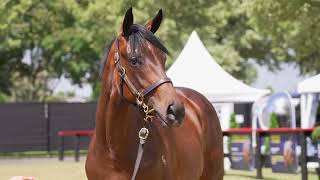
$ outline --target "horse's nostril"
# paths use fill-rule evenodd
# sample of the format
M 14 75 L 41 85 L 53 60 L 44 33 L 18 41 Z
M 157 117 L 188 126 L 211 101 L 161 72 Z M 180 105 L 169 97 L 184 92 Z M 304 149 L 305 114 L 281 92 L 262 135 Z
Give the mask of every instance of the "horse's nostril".
M 169 105 L 169 106 L 167 110 L 167 114 L 169 119 L 171 120 L 175 120 L 175 108 L 173 104 Z
M 172 104 L 168 106 L 167 112 L 167 116 L 168 120 L 181 122 L 181 121 L 184 116 L 184 106 L 180 106 L 175 104 Z
M 172 114 L 168 114 L 168 119 L 171 119 L 169 120 L 174 121 L 176 119 L 174 115 Z

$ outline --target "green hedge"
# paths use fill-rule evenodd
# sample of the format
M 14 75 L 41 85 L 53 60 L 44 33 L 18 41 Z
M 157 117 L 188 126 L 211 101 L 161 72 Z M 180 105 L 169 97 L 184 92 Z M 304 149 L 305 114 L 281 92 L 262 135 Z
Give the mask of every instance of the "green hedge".
M 317 126 L 314 130 L 311 135 L 312 140 L 316 141 L 320 139 L 320 126 Z

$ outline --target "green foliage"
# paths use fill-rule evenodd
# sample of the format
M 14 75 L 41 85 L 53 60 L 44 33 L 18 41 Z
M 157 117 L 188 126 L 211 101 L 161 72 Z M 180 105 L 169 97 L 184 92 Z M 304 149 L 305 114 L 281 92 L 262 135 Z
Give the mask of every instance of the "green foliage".
M 8 98 L 7 95 L 4 94 L 0 92 L 0 103 L 6 102 Z
M 232 113 L 230 116 L 230 129 L 233 129 L 240 128 L 240 126 L 236 121 L 235 113 Z M 229 137 L 228 138 L 228 147 L 229 151 L 231 147 L 231 139 L 233 138 Z
M 265 151 L 264 153 L 265 155 L 269 155 L 270 153 L 270 137 L 264 137 L 264 141 Z
M 270 118 L 270 123 L 269 128 L 279 128 L 279 124 L 277 115 L 275 114 L 277 113 L 272 112 Z
M 100 94 L 101 87 L 101 83 L 95 83 L 93 87 L 92 86 L 93 91 L 92 92 L 91 99 L 89 100 L 93 101 L 97 100 L 99 98 Z
M 115 0 L 70 0 L 66 1 L 60 0 L 51 1 L 31 0 L 18 1 L 10 0 L 0 0 L 0 92 L 8 95 L 13 92 L 17 82 L 27 77 L 31 84 L 26 92 L 31 93 L 27 99 L 38 100 L 43 99 L 34 87 L 40 74 L 46 71 L 48 80 L 64 76 L 76 84 L 90 83 L 93 87 L 93 99 L 98 98 L 99 82 L 98 74 L 100 58 L 106 42 L 110 42 L 115 36 L 119 32 L 125 10 L 130 6 L 134 7 L 135 22 L 142 24 L 154 16 L 159 9 L 163 7 L 165 18 L 157 34 L 169 49 L 172 55 L 168 60 L 167 69 L 180 52 L 192 30 L 196 30 L 213 56 L 224 69 L 236 77 L 249 84 L 256 78 L 256 71 L 247 59 L 251 59 L 260 64 L 267 64 L 272 70 L 278 67 L 279 63 L 288 61 L 298 63 L 303 73 L 314 73 L 320 71 L 320 48 L 319 7 L 319 3 L 302 0 L 283 1 L 237 0 L 205 0 L 201 1 L 189 0 L 185 1 L 153 0 L 148 1 L 144 0 L 135 1 Z M 52 94 L 52 89 L 48 88 L 48 84 L 44 83 L 40 88 L 47 95 Z M 23 63 L 23 56 L 28 58 L 31 63 Z M 19 78 L 13 77 L 17 73 L 19 74 Z
M 278 118 L 276 114 L 277 113 L 272 112 L 270 118 L 270 123 L 269 127 L 270 129 L 273 128 L 279 128 Z M 264 138 L 265 154 L 270 154 L 270 137 L 266 137 Z
M 320 140 L 320 126 L 316 127 L 313 131 L 311 135 L 312 140 L 315 141 Z
M 320 26 L 319 22 L 320 18 L 320 2 L 315 0 L 292 0 L 288 1 L 282 0 L 270 0 L 266 1 L 256 0 L 247 0 L 245 2 L 249 18 L 249 24 L 262 36 L 266 37 L 270 46 L 269 51 L 269 57 L 264 59 L 264 60 L 270 63 L 273 62 L 278 64 L 281 62 L 294 62 L 298 64 L 302 73 L 320 73 L 320 53 L 319 49 L 320 45 Z
M 230 116 L 230 129 L 239 128 L 240 128 L 240 126 L 236 121 L 235 113 L 232 113 Z
M 72 92 L 58 92 L 60 93 L 49 95 L 51 96 L 46 97 L 46 102 L 65 102 L 71 98 L 74 97 L 75 94 Z
M 44 70 L 48 71 L 48 79 L 57 78 L 63 75 L 77 84 L 90 83 L 96 92 L 98 77 L 98 65 L 105 42 L 109 42 L 119 31 L 125 10 L 130 6 L 134 6 L 134 11 L 136 22 L 143 24 L 149 19 L 153 17 L 160 8 L 164 9 L 165 19 L 157 35 L 162 39 L 173 55 L 168 60 L 168 67 L 178 55 L 192 30 L 196 29 L 218 61 L 226 70 L 246 81 L 252 81 L 255 75 L 254 69 L 240 56 L 235 47 L 234 39 L 239 40 L 244 31 L 237 33 L 232 31 L 238 30 L 233 24 L 228 22 L 231 18 L 236 23 L 239 13 L 231 10 L 240 4 L 230 0 L 225 3 L 218 1 L 184 2 L 163 0 L 159 1 L 107 1 L 103 0 L 81 1 L 72 0 L 68 1 L 57 0 L 53 1 L 28 0 L 22 1 L 12 1 L 0 0 L 0 55 L 2 64 L 0 64 L 1 73 L 10 75 L 14 72 L 19 72 L 21 78 L 28 77 L 35 79 L 38 73 Z M 10 81 L 0 79 L 1 90 L 8 94 L 15 88 Z M 30 64 L 23 63 L 22 59 L 27 54 L 31 60 Z M 46 93 L 52 93 L 49 88 L 41 87 L 48 90 Z M 33 100 L 42 99 L 38 97 Z M 94 98 L 98 97 L 95 93 Z
M 1 102 L 41 102 L 45 101 L 50 102 L 65 102 L 69 99 L 75 96 L 73 92 L 69 92 L 65 93 L 64 92 L 60 92 L 56 94 L 53 94 L 52 90 L 49 89 L 47 85 L 48 83 L 48 75 L 47 71 L 41 71 L 36 74 L 36 76 L 22 76 L 18 73 L 13 73 L 12 78 L 12 86 L 11 95 L 7 96 L 3 94 L 3 101 Z M 1 101 L 1 95 L 0 97 L 0 103 Z
M 33 76 L 24 76 L 17 72 L 12 74 L 11 81 L 12 82 L 11 95 L 7 100 L 7 101 L 14 102 L 21 102 L 40 101 L 38 102 L 44 101 L 49 94 L 50 90 L 47 87 L 47 83 L 48 75 L 47 71 L 43 70 L 44 71 L 38 72 Z
M 67 69 L 75 61 L 68 61 L 73 57 L 70 49 L 66 47 L 72 43 L 64 43 L 72 37 L 73 32 L 67 36 L 66 32 L 75 22 L 75 17 L 70 10 L 72 9 L 71 5 L 73 1 L 66 3 L 62 1 L 44 1 L 36 0 L 12 1 L 0 0 L 0 7 L 0 62 L 4 62 L 1 67 L 6 74 L 6 78 L 5 82 L 9 82 L 5 88 L 10 90 L 4 92 L 11 95 L 13 99 L 24 101 L 40 101 L 50 92 L 47 86 L 47 82 L 48 78 L 60 77 L 63 73 L 69 75 L 72 69 Z M 78 63 L 80 68 L 82 63 Z M 65 73 L 62 72 L 66 69 Z M 30 61 L 27 63 L 24 61 Z

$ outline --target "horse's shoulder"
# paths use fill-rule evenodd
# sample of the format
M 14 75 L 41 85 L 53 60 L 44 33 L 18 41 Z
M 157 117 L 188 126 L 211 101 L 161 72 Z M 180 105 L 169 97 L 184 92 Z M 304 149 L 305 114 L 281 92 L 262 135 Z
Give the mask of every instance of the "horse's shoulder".
M 210 102 L 205 96 L 198 92 L 192 89 L 184 87 L 176 87 L 176 91 L 180 96 L 188 99 L 199 105 L 203 105 L 207 106 L 209 104 L 212 106 Z
M 183 101 L 186 106 L 190 108 L 185 109 L 188 110 L 190 110 L 195 112 L 198 116 L 199 117 L 207 119 L 214 119 L 217 121 L 218 119 L 217 114 L 213 105 L 205 96 L 198 92 L 192 89 L 183 87 L 176 87 L 176 91 L 177 93 Z

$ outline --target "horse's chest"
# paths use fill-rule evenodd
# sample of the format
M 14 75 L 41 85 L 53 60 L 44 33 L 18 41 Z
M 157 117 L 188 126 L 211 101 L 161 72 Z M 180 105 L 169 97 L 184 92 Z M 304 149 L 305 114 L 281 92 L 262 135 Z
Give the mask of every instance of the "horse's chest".
M 172 179 L 179 180 L 189 180 L 199 179 L 203 171 L 204 165 L 204 157 L 201 138 L 197 136 L 191 135 L 194 134 L 189 131 L 188 135 L 186 136 L 177 138 L 180 140 L 176 140 L 169 145 L 170 149 L 172 149 L 170 155 L 170 160 L 173 165 L 174 169 L 173 173 L 176 177 Z M 168 162 L 169 157 L 165 158 Z
M 164 180 L 192 180 L 199 179 L 202 173 L 203 167 L 203 155 L 199 149 L 185 147 L 184 149 L 172 149 L 167 153 L 163 153 L 158 155 L 159 157 L 155 159 L 157 160 L 150 163 L 146 166 L 142 164 L 141 173 L 141 179 Z
M 178 160 L 177 158 L 176 172 L 178 172 L 177 177 L 179 178 L 175 178 L 173 179 L 182 180 L 192 180 L 197 179 L 201 176 L 203 169 L 203 154 L 200 153 L 200 151 L 191 151 L 193 150 L 185 152 L 183 155 L 182 154 Z

